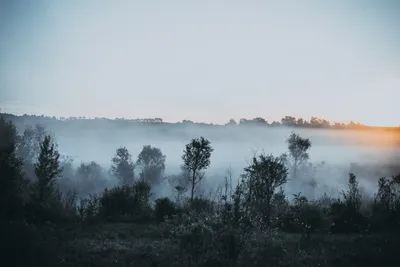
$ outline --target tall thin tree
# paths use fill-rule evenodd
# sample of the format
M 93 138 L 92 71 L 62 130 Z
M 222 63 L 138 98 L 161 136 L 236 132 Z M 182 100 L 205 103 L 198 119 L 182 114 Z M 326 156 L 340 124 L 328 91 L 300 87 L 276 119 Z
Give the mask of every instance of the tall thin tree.
M 211 153 L 213 152 L 213 148 L 211 146 L 211 142 L 203 137 L 199 137 L 201 138 L 192 139 L 191 142 L 186 145 L 184 152 L 182 156 L 184 168 L 190 172 L 191 192 L 191 200 L 193 200 L 195 188 L 198 183 L 204 178 L 204 174 L 201 173 L 201 171 L 207 169 L 210 164 Z
M 297 179 L 297 174 L 299 166 L 310 158 L 309 157 L 308 151 L 311 147 L 311 141 L 307 138 L 303 138 L 298 134 L 292 132 L 288 139 L 286 141 L 288 145 L 289 153 L 293 161 L 293 177 Z
M 35 165 L 35 170 L 36 180 L 34 183 L 34 192 L 36 199 L 39 204 L 43 205 L 53 197 L 58 197 L 58 192 L 56 182 L 62 172 L 62 168 L 60 164 L 60 155 L 50 135 L 46 135 L 43 141 L 40 146 L 40 150 L 38 159 Z

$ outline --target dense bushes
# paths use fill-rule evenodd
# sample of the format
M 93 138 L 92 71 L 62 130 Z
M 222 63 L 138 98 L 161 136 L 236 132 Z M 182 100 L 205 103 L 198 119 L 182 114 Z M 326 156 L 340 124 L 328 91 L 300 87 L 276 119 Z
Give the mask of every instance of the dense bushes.
M 378 184 L 378 191 L 374 201 L 372 217 L 373 217 L 373 226 L 375 229 L 386 230 L 393 230 L 400 229 L 400 173 L 399 175 L 393 176 L 389 179 L 384 177 L 379 179 Z
M 192 211 L 197 213 L 208 212 L 206 213 L 211 213 L 215 212 L 216 208 L 216 207 L 215 203 L 214 203 L 208 199 L 197 197 L 192 198 L 194 199 L 188 199 L 185 203 L 183 209 L 188 211 Z
M 168 236 L 176 240 L 180 256 L 177 260 L 181 265 L 219 266 L 225 266 L 230 262 L 235 262 L 244 243 L 244 239 L 240 232 L 229 224 L 224 223 L 221 216 L 216 214 L 202 213 L 197 213 L 190 211 L 189 213 L 166 221 L 165 225 L 168 230 Z
M 92 222 L 98 220 L 104 220 L 113 221 L 124 218 L 127 220 L 135 221 L 142 220 L 148 220 L 151 216 L 150 198 L 152 195 L 150 185 L 144 181 L 138 181 L 130 185 L 116 186 L 110 189 L 106 188 L 102 194 L 98 195 L 91 195 L 87 198 L 81 200 L 80 206 L 77 208 L 82 221 Z
M 280 222 L 279 226 L 283 230 L 287 232 L 295 232 L 307 234 L 312 233 L 319 231 L 324 231 L 326 227 L 323 216 L 321 208 L 313 203 L 309 203 L 308 199 L 300 194 L 294 196 L 293 203 L 289 207 L 289 208 L 286 214 L 282 214 L 279 220 Z
M 168 219 L 171 219 L 173 214 L 175 214 L 177 210 L 174 203 L 168 198 L 166 196 L 165 198 L 161 198 L 156 200 L 155 205 L 155 211 L 154 209 L 156 219 L 161 222 L 163 222 L 167 216 Z
M 211 213 L 206 211 L 198 212 L 191 209 L 179 216 L 175 216 L 165 221 L 164 226 L 167 230 L 167 236 L 173 239 L 177 244 L 179 258 L 176 259 L 176 263 L 182 266 L 234 266 L 238 264 L 244 266 L 250 264 L 251 266 L 264 265 L 263 258 L 267 255 L 268 259 L 271 264 L 279 262 L 279 256 L 283 255 L 283 244 L 276 231 L 266 226 L 262 219 L 262 216 L 254 216 L 250 221 L 248 217 L 243 217 L 245 211 L 242 209 L 239 215 L 232 204 L 226 203 L 216 212 Z M 269 257 L 272 253 L 274 257 Z

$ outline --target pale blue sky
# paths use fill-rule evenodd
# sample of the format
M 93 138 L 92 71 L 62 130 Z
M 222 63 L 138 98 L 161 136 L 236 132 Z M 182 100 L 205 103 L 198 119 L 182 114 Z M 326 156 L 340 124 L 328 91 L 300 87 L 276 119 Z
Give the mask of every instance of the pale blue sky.
M 168 121 L 179 121 L 185 119 L 208 122 L 224 123 L 231 119 L 263 117 L 270 121 L 289 115 L 307 118 L 317 116 L 334 121 L 353 120 L 376 125 L 399 125 L 400 71 L 400 1 L 336 0 L 321 1 L 213 0 L 194 1 L 184 0 L 146 1 L 54 0 L 42 1 L 0 0 L 0 105 L 4 111 L 16 113 L 34 113 L 54 116 L 161 117 Z

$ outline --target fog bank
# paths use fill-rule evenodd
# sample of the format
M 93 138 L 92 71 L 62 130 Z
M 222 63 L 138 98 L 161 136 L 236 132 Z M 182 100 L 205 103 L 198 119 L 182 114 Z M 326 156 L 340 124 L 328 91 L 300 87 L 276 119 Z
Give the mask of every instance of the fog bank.
M 269 127 L 246 125 L 238 125 L 222 126 L 218 125 L 169 123 L 152 124 L 107 120 L 80 120 L 64 121 L 52 119 L 39 121 L 48 131 L 53 133 L 61 154 L 72 158 L 75 168 L 82 162 L 88 163 L 94 161 L 102 166 L 104 170 L 108 170 L 113 156 L 117 148 L 125 146 L 132 155 L 134 162 L 144 145 L 150 145 L 161 149 L 166 158 L 166 175 L 179 173 L 182 162 L 181 158 L 185 145 L 192 139 L 202 136 L 210 140 L 214 150 L 211 157 L 211 166 L 206 171 L 206 179 L 203 184 L 205 191 L 214 189 L 223 183 L 227 170 L 232 170 L 234 182 L 238 179 L 244 168 L 255 153 L 265 153 L 277 156 L 288 152 L 286 140 L 293 130 L 304 138 L 309 138 L 312 144 L 310 151 L 309 170 L 295 181 L 289 181 L 286 187 L 288 194 L 302 192 L 310 197 L 326 192 L 332 195 L 336 194 L 347 186 L 348 173 L 353 172 L 359 179 L 361 185 L 370 196 L 375 192 L 378 178 L 392 175 L 400 171 L 398 165 L 400 152 L 399 143 L 399 135 L 396 131 L 372 130 L 346 130 L 279 127 Z M 21 134 L 28 125 L 36 125 L 37 121 L 15 117 L 13 121 Z M 160 188 L 162 194 L 169 194 L 172 189 L 165 185 Z M 311 186 L 313 182 L 317 185 Z

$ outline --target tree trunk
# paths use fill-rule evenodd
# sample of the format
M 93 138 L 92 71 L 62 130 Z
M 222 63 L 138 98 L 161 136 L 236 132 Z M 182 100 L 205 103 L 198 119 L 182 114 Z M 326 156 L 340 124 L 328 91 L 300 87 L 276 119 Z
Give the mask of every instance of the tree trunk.
M 266 220 L 267 226 L 270 226 L 271 224 L 271 211 L 272 207 L 271 202 L 272 196 L 268 196 L 267 198 L 266 205 Z
M 195 175 L 196 173 L 194 169 L 192 177 L 192 181 L 191 196 L 191 200 L 193 200 L 194 196 L 195 182 Z
M 295 180 L 297 177 L 297 172 L 298 164 L 298 160 L 295 160 L 294 165 L 294 167 L 293 176 Z

